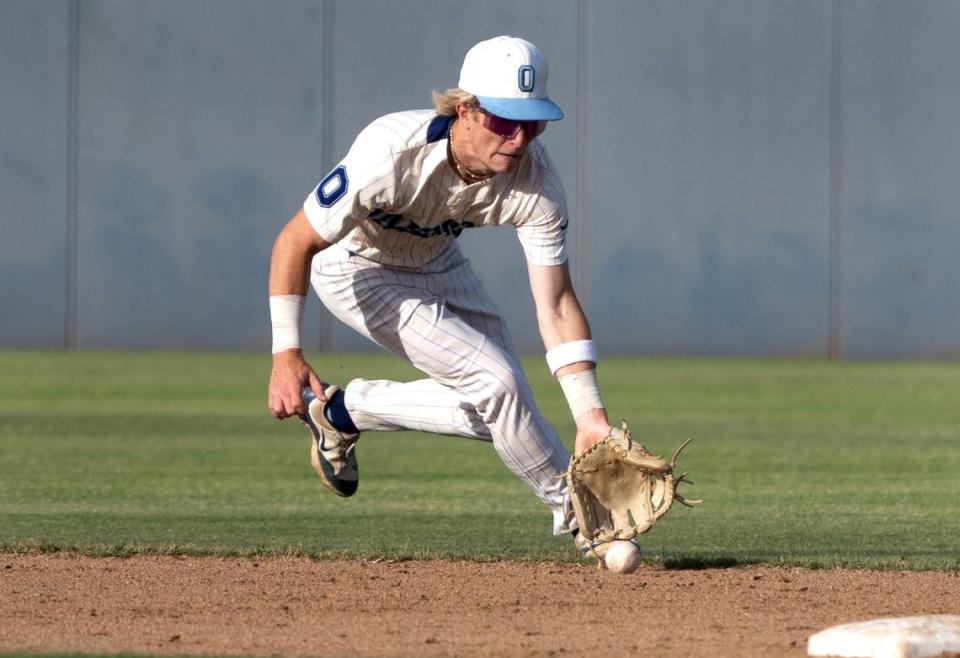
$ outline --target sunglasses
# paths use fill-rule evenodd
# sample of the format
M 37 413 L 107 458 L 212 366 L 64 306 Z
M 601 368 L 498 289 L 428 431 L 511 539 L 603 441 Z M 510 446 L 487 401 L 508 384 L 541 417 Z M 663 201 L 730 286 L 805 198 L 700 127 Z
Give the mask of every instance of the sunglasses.
M 512 139 L 517 135 L 522 127 L 529 139 L 533 139 L 543 133 L 547 125 L 546 121 L 525 120 L 521 121 L 503 118 L 490 113 L 481 107 L 476 107 L 477 111 L 482 115 L 482 125 L 487 129 L 505 139 Z

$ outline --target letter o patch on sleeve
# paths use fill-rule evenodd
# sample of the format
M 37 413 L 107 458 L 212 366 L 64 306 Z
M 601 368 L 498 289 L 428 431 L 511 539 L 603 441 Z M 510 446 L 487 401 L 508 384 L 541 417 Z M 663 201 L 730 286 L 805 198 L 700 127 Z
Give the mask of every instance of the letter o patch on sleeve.
M 345 166 L 339 165 L 328 174 L 319 184 L 316 191 L 316 198 L 321 207 L 328 208 L 333 205 L 344 196 L 348 188 L 348 179 Z

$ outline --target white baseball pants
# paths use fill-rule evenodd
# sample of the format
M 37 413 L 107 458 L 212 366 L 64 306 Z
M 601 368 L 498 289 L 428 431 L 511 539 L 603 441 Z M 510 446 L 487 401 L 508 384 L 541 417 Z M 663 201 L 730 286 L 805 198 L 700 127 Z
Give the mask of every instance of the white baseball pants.
M 569 532 L 564 505 L 566 482 L 556 477 L 565 472 L 570 455 L 537 409 L 505 323 L 455 242 L 442 256 L 414 271 L 383 267 L 334 245 L 314 257 L 311 282 L 323 303 L 338 319 L 426 374 L 428 378 L 410 382 L 354 379 L 345 387 L 345 404 L 358 430 L 415 430 L 491 441 L 505 465 L 531 487 L 537 496 L 554 514 L 553 533 Z

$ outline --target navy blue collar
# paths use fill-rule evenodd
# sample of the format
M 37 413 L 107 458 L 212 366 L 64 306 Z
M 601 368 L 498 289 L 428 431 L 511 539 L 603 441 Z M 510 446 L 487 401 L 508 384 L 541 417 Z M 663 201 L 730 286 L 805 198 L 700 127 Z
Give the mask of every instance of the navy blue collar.
M 449 133 L 450 127 L 456 116 L 446 116 L 438 115 L 431 120 L 427 130 L 427 143 L 430 144 L 441 140 L 447 137 Z

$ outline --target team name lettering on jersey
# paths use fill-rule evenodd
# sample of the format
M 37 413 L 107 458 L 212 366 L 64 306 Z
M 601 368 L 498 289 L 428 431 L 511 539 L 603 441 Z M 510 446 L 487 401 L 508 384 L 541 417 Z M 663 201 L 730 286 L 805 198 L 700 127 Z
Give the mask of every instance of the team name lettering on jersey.
M 384 228 L 411 234 L 423 238 L 427 238 L 439 236 L 449 236 L 458 237 L 465 228 L 471 228 L 476 226 L 475 222 L 446 219 L 438 225 L 433 227 L 423 227 L 408 219 L 401 214 L 391 214 L 375 208 L 367 217 Z

